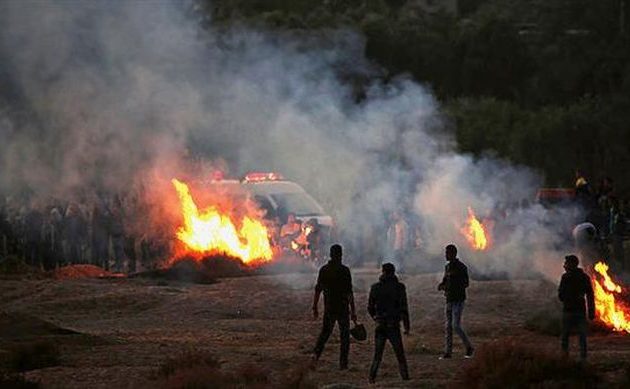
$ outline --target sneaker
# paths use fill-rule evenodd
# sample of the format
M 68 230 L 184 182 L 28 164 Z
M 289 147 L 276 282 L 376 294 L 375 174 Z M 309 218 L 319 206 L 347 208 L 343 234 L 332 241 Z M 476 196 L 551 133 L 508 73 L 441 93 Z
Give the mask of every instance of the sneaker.
M 474 349 L 473 347 L 469 347 L 466 351 L 465 356 L 465 358 L 472 358 L 474 354 Z
M 439 357 L 440 360 L 451 359 L 452 357 L 453 356 L 449 353 L 445 353 L 443 356 Z

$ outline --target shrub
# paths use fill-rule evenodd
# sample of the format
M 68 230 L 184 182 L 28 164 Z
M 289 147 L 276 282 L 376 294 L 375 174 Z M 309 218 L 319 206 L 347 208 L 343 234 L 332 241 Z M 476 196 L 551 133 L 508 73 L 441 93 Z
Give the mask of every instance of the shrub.
M 210 369 L 220 369 L 220 362 L 213 356 L 205 352 L 194 350 L 190 350 L 175 358 L 169 358 L 158 368 L 158 376 L 167 377 L 174 374 L 176 372 L 183 369 L 201 366 Z
M 536 312 L 525 321 L 525 328 L 530 331 L 544 335 L 555 336 L 560 336 L 561 333 L 562 321 L 561 311 L 557 309 L 544 309 Z
M 465 366 L 457 378 L 457 383 L 452 387 L 481 388 L 529 388 L 533 386 L 582 388 L 593 387 L 597 381 L 598 375 L 591 367 L 569 359 L 551 351 L 528 345 L 522 345 L 523 341 L 512 339 L 504 339 L 481 346 L 471 363 Z
M 47 367 L 59 365 L 60 359 L 60 353 L 57 345 L 49 341 L 38 341 L 30 343 L 24 343 L 16 345 L 10 348 L 8 358 L 10 368 L 15 371 L 22 372 Z
M 306 388 L 311 387 L 306 382 L 305 378 L 308 372 L 307 365 L 289 371 L 280 378 L 280 382 L 272 382 L 268 371 L 260 366 L 252 364 L 244 364 L 235 366 L 229 371 L 210 354 L 198 351 L 189 351 L 179 357 L 167 360 L 158 370 L 157 386 L 165 389 L 176 388 L 198 389 L 215 388 L 244 388 L 253 389 L 274 387 L 281 388 Z

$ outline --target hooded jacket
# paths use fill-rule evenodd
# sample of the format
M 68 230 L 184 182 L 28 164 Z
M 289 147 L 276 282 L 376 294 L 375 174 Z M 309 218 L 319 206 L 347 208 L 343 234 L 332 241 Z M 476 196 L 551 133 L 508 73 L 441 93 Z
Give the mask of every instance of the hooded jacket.
M 560 285 L 558 291 L 558 296 L 563 305 L 563 312 L 586 314 L 586 305 L 587 303 L 589 312 L 594 312 L 594 296 L 590 277 L 580 268 L 576 267 L 565 272 L 561 278 Z
M 402 321 L 405 329 L 409 329 L 409 317 L 406 290 L 405 285 L 399 281 L 395 275 L 382 275 L 377 283 L 373 284 L 370 291 L 368 303 L 368 311 L 370 315 L 377 323 L 382 324 L 398 325 Z

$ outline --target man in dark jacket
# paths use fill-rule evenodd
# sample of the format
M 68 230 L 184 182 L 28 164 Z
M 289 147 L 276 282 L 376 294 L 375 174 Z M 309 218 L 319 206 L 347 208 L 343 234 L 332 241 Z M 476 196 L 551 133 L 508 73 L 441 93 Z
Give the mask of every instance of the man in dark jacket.
M 445 328 L 446 332 L 445 336 L 446 340 L 445 352 L 441 359 L 449 359 L 452 355 L 452 334 L 454 329 L 462 340 L 466 349 L 465 354 L 466 357 L 472 357 L 474 349 L 469 339 L 461 326 L 461 320 L 466 298 L 466 289 L 469 285 L 469 280 L 467 268 L 457 257 L 457 249 L 455 245 L 451 244 L 445 247 L 445 255 L 448 262 L 445 268 L 445 273 L 442 281 L 438 286 L 438 290 L 445 291 L 446 301 L 446 319 Z
M 374 383 L 383 354 L 386 341 L 389 340 L 397 357 L 401 377 L 404 381 L 409 379 L 408 370 L 400 329 L 400 322 L 402 321 L 405 335 L 408 335 L 410 326 L 405 284 L 399 282 L 395 274 L 395 266 L 390 263 L 382 264 L 382 274 L 379 278 L 379 282 L 372 285 L 369 296 L 368 311 L 376 323 L 375 334 L 375 352 L 369 374 L 369 383 Z
M 561 279 L 558 294 L 560 300 L 563 304 L 563 313 L 561 339 L 561 346 L 564 353 L 568 356 L 569 336 L 571 329 L 576 328 L 578 332 L 580 347 L 580 358 L 585 361 L 587 354 L 587 344 L 586 333 L 587 329 L 586 312 L 586 303 L 588 306 L 588 316 L 592 321 L 595 317 L 595 309 L 594 296 L 591 281 L 588 275 L 584 273 L 582 269 L 578 267 L 579 261 L 575 255 L 567 255 L 565 259 L 564 267 L 565 271 Z
M 324 297 L 324 311 L 322 329 L 317 341 L 314 351 L 314 359 L 318 360 L 333 329 L 336 321 L 339 325 L 340 337 L 340 367 L 343 371 L 348 368 L 348 358 L 350 342 L 350 318 L 356 322 L 356 314 L 353 295 L 351 274 L 349 268 L 342 264 L 342 246 L 335 244 L 330 247 L 330 261 L 320 269 L 315 290 L 312 309 L 314 318 L 318 318 L 318 306 L 320 295 L 323 291 Z

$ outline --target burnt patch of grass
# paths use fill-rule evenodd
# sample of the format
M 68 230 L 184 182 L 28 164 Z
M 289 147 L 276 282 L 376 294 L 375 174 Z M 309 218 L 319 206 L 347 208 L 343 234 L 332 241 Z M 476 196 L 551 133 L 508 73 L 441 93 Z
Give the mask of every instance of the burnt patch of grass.
M 213 256 L 198 260 L 191 258 L 180 258 L 168 268 L 158 269 L 152 270 L 131 275 L 130 278 L 136 278 L 134 277 L 155 279 L 163 283 L 167 281 L 177 281 L 201 284 L 211 284 L 216 283 L 218 279 L 223 278 L 239 277 L 253 274 L 253 268 L 246 265 L 238 259 L 220 256 Z
M 565 358 L 558 353 L 528 345 L 524 345 L 522 340 L 510 339 L 503 339 L 486 344 L 480 347 L 476 353 L 474 359 L 467 364 L 456 378 L 456 383 L 451 386 L 457 388 L 527 388 L 532 387 L 559 388 L 587 388 L 594 387 L 600 378 L 598 372 L 590 365 L 581 363 Z
M 14 345 L 9 348 L 7 358 L 8 366 L 12 371 L 23 372 L 48 367 L 60 365 L 60 354 L 59 347 L 51 341 L 41 340 L 25 343 L 21 343 Z

